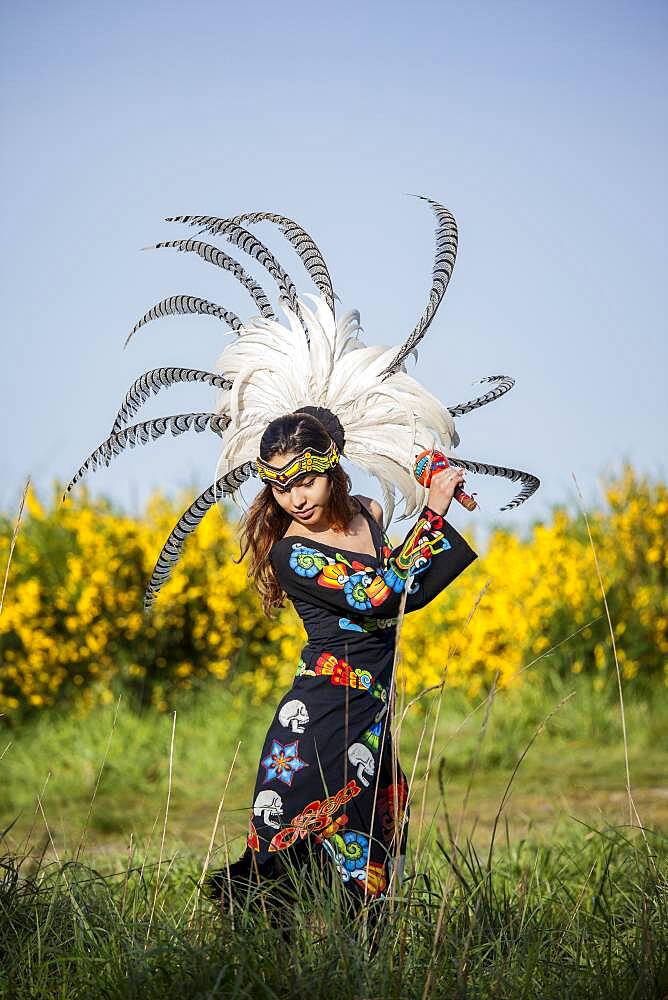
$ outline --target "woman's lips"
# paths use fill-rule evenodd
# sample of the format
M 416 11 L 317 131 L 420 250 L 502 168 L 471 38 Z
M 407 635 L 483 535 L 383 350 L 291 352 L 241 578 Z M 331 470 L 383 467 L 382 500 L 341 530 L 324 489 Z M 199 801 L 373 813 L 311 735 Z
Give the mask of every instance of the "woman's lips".
M 304 512 L 297 512 L 296 515 L 297 516 L 301 518 L 308 517 L 312 514 L 315 508 L 311 508 Z

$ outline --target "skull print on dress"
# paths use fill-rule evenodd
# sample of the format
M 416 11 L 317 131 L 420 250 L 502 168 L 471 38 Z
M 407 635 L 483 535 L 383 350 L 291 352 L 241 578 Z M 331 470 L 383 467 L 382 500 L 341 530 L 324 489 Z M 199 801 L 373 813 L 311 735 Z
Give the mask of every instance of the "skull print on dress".
M 280 822 L 283 815 L 283 805 L 281 797 L 276 792 L 269 790 L 263 790 L 258 793 L 254 803 L 253 810 L 255 817 L 261 817 L 265 825 L 276 829 L 280 829 Z
M 373 777 L 375 770 L 375 763 L 373 755 L 369 749 L 361 743 L 353 743 L 348 750 L 348 757 L 351 764 L 357 768 L 357 774 L 358 780 L 366 787 L 370 786 L 366 776 Z
M 296 699 L 291 699 L 285 703 L 279 712 L 278 718 L 281 725 L 285 728 L 290 728 L 293 733 L 303 733 L 310 720 L 306 706 L 303 701 Z

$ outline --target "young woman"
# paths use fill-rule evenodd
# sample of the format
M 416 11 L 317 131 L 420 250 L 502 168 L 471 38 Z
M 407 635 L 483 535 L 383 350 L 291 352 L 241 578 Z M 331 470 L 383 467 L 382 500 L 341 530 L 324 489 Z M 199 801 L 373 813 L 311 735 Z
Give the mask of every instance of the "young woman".
M 502 510 L 518 507 L 536 491 L 540 480 L 529 472 L 457 456 L 455 468 L 429 468 L 433 477 L 427 503 L 400 545 L 392 550 L 382 529 L 381 509 L 374 501 L 350 495 L 350 480 L 338 463 L 342 454 L 381 483 L 391 520 L 397 491 L 412 517 L 422 501 L 422 469 L 414 464 L 437 442 L 445 458 L 461 442 L 454 420 L 500 398 L 515 385 L 508 375 L 485 376 L 486 392 L 467 402 L 446 406 L 408 372 L 407 360 L 416 354 L 448 287 L 457 252 L 458 229 L 451 211 L 431 198 L 421 198 L 434 211 L 436 247 L 429 298 L 414 328 L 399 346 L 366 345 L 357 309 L 337 314 L 334 287 L 324 256 L 305 229 L 282 213 L 252 212 L 225 219 L 214 216 L 176 216 L 169 219 L 231 242 L 265 269 L 277 285 L 280 321 L 261 285 L 232 257 L 202 239 L 164 241 L 155 245 L 193 253 L 233 275 L 253 298 L 255 313 L 244 322 L 227 308 L 197 296 L 175 295 L 154 304 L 136 324 L 130 336 L 157 317 L 178 313 L 210 315 L 235 331 L 218 357 L 214 372 L 182 367 L 156 368 L 142 374 L 130 387 L 116 415 L 110 435 L 86 460 L 67 487 L 67 493 L 91 469 L 107 464 L 126 448 L 187 431 L 212 431 L 223 440 L 214 480 L 184 511 L 166 539 L 146 589 L 144 608 L 147 613 L 180 557 L 183 544 L 212 506 L 225 497 L 234 499 L 243 483 L 257 473 L 266 483 L 242 523 L 241 558 L 249 553 L 249 575 L 257 586 L 267 615 L 289 597 L 303 621 L 307 636 L 292 687 L 281 699 L 262 751 L 253 799 L 247 852 L 218 882 L 218 888 L 241 883 L 252 869 L 255 878 L 274 879 L 287 856 L 330 858 L 355 900 L 378 896 L 390 889 L 405 842 L 407 785 L 392 753 L 389 723 L 397 615 L 423 607 L 457 577 L 476 555 L 444 517 L 465 469 L 522 483 L 521 491 Z M 130 423 L 150 395 L 187 381 L 217 388 L 219 397 L 212 412 L 188 412 Z M 301 295 L 270 249 L 242 224 L 276 226 L 300 258 L 319 295 Z
M 262 749 L 253 797 L 247 849 L 241 859 L 213 878 L 219 890 L 243 888 L 251 881 L 281 877 L 284 858 L 299 859 L 325 852 L 357 902 L 390 891 L 396 860 L 403 856 L 407 833 L 407 781 L 394 758 L 389 724 L 397 616 L 404 600 L 407 614 L 429 603 L 477 557 L 445 517 L 457 485 L 463 482 L 463 471 L 451 467 L 434 476 L 426 505 L 400 545 L 392 549 L 382 527 L 382 509 L 376 501 L 350 494 L 351 480 L 338 461 L 344 446 L 342 425 L 331 412 L 314 406 L 272 420 L 261 437 L 258 469 L 266 485 L 253 502 L 241 527 L 241 559 L 249 552 L 249 576 L 255 580 L 267 615 L 288 596 L 303 621 L 307 636 L 291 689 L 281 697 Z

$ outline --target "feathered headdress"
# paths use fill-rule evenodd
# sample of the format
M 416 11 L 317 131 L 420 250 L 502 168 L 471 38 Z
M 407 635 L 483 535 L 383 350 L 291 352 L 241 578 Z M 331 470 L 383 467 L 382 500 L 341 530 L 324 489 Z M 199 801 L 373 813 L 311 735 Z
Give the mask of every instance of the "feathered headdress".
M 488 391 L 469 402 L 446 407 L 406 371 L 406 362 L 424 336 L 445 293 L 455 262 L 458 236 L 455 219 L 445 206 L 424 197 L 436 214 L 436 254 L 429 301 L 413 331 L 401 347 L 367 346 L 360 337 L 359 314 L 354 310 L 337 319 L 332 281 L 321 252 L 306 231 L 291 219 L 271 213 L 250 213 L 227 219 L 205 216 L 179 216 L 166 219 L 198 228 L 198 237 L 205 233 L 227 240 L 258 261 L 269 273 L 279 288 L 278 304 L 286 320 L 280 323 L 264 291 L 235 258 L 200 238 L 161 242 L 154 247 L 196 253 L 208 262 L 231 273 L 248 291 L 260 313 L 244 322 L 231 311 L 205 299 L 187 295 L 172 296 L 154 305 L 136 324 L 124 344 L 142 327 L 157 317 L 179 313 L 212 315 L 226 323 L 237 336 L 221 352 L 213 372 L 187 368 L 159 368 L 144 373 L 130 386 L 107 438 L 86 460 L 67 487 L 64 497 L 87 472 L 109 462 L 127 447 L 144 444 L 167 433 L 211 430 L 223 440 L 214 481 L 184 512 L 165 542 L 147 588 L 143 607 L 148 610 L 179 557 L 185 538 L 195 529 L 212 505 L 224 496 L 234 500 L 240 487 L 256 470 L 260 439 L 270 420 L 308 405 L 325 407 L 339 418 L 345 434 L 344 456 L 379 480 L 386 503 L 386 524 L 393 518 L 397 489 L 406 503 L 403 518 L 413 517 L 423 503 L 424 489 L 412 474 L 416 453 L 434 447 L 447 453 L 460 442 L 453 419 L 503 396 L 515 383 L 510 376 L 493 375 L 480 380 L 491 385 Z M 136 423 L 129 422 L 152 393 L 184 381 L 197 381 L 219 390 L 214 411 L 179 414 Z M 320 294 L 298 296 L 294 283 L 268 248 L 244 226 L 264 222 L 276 225 L 298 253 Z M 448 454 L 449 462 L 475 473 L 505 477 L 522 483 L 522 489 L 501 511 L 517 506 L 533 495 L 540 481 L 530 473 Z

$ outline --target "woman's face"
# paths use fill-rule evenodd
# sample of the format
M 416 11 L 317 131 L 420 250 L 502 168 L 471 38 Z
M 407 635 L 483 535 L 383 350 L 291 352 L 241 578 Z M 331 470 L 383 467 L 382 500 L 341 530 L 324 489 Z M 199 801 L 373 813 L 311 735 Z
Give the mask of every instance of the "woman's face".
M 280 507 L 299 523 L 309 525 L 320 524 L 325 517 L 331 491 L 331 483 L 327 474 L 304 473 L 292 486 L 284 489 L 273 483 L 271 487 L 273 495 Z M 280 468 L 295 457 L 298 453 L 288 452 L 274 454 L 270 463 L 273 468 Z

